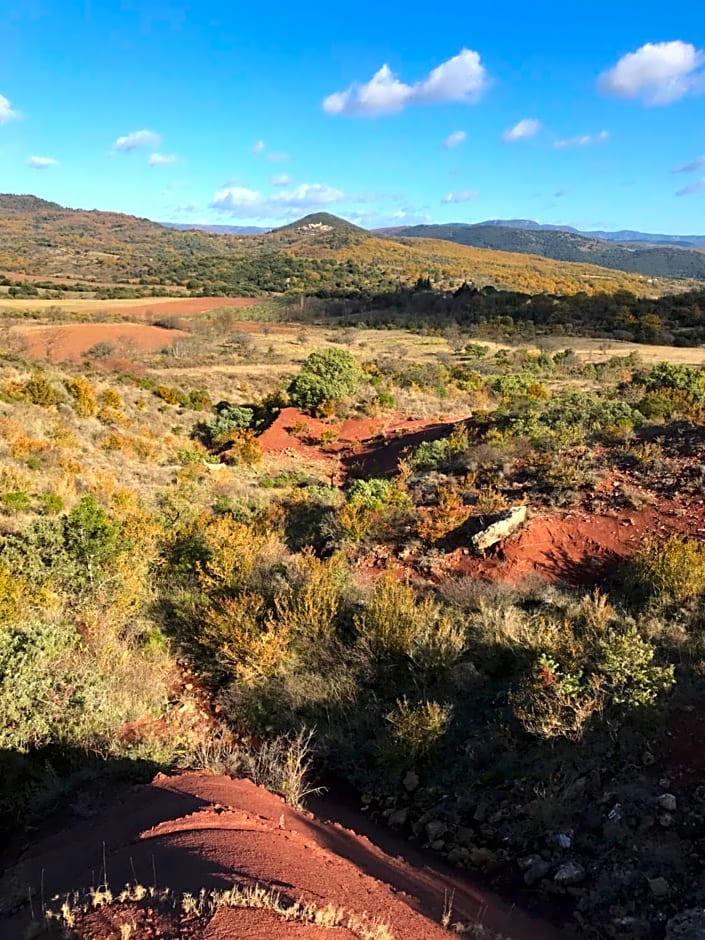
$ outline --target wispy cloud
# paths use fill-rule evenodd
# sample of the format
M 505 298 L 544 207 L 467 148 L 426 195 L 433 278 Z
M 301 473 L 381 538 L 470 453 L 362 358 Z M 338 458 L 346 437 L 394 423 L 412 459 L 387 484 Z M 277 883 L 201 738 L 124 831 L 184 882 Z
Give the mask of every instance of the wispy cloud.
M 152 148 L 158 147 L 161 141 L 160 137 L 156 132 L 147 129 L 139 130 L 118 138 L 114 144 L 114 150 L 120 152 L 128 152 L 139 149 Z
M 478 52 L 463 48 L 460 53 L 444 62 L 429 73 L 424 79 L 413 84 L 407 84 L 399 80 L 386 63 L 365 84 L 354 83 L 345 90 L 336 92 L 326 97 L 323 102 L 323 110 L 330 115 L 375 115 L 399 112 L 412 105 L 452 101 L 470 103 L 478 100 L 491 82 Z
M 467 202 L 476 199 L 479 195 L 477 191 L 471 190 L 463 190 L 461 191 L 453 191 L 448 193 L 442 200 L 442 204 L 454 204 Z
M 506 143 L 510 143 L 529 139 L 535 136 L 541 128 L 540 121 L 532 118 L 525 118 L 504 132 L 501 139 Z
M 704 177 L 688 185 L 677 191 L 676 195 L 681 196 L 687 196 L 701 193 L 705 193 L 705 177 Z
M 285 187 L 289 186 L 292 182 L 292 178 L 288 174 L 284 173 L 273 177 L 272 182 L 273 185 L 279 187 Z
M 54 158 L 45 156 L 29 156 L 26 162 L 29 167 L 36 169 L 46 169 L 54 167 L 58 165 L 58 161 Z
M 443 145 L 445 149 L 449 150 L 454 148 L 466 141 L 467 135 L 465 131 L 460 130 L 452 133 L 444 139 Z
M 169 166 L 175 164 L 177 161 L 177 156 L 174 154 L 164 154 L 157 152 L 151 154 L 148 161 L 150 166 L 155 167 Z
M 21 118 L 21 114 L 12 108 L 9 99 L 0 94 L 0 125 L 8 122 L 12 120 L 16 120 Z
M 244 219 L 281 218 L 301 213 L 305 213 L 344 201 L 348 197 L 341 191 L 324 184 L 312 184 L 304 183 L 292 189 L 270 195 L 266 195 L 242 186 L 234 186 L 226 188 L 216 193 L 211 203 L 211 208 L 227 211 L 235 217 Z
M 598 133 L 592 134 L 581 135 L 570 138 L 556 140 L 553 145 L 555 149 L 565 149 L 579 147 L 585 147 L 594 145 L 604 143 L 609 139 L 609 134 L 605 129 Z
M 288 161 L 290 159 L 290 155 L 285 152 L 269 151 L 266 143 L 262 140 L 258 140 L 251 148 L 251 152 L 256 155 L 264 155 L 265 159 L 272 163 L 279 163 Z
M 702 169 L 705 169 L 705 154 L 688 163 L 674 167 L 672 171 L 674 173 L 685 173 L 696 172 Z
M 636 50 L 621 57 L 613 67 L 601 74 L 598 80 L 598 89 L 604 94 L 627 98 L 638 98 L 648 105 L 666 105 L 681 99 L 690 93 L 705 88 L 705 52 L 686 42 L 676 40 L 667 42 L 647 43 Z

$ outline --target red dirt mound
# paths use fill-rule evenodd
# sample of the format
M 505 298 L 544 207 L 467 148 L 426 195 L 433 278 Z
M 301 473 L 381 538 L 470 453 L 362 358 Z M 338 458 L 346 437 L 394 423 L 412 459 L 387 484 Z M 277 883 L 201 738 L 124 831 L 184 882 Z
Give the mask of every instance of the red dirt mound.
M 646 509 L 621 512 L 607 515 L 578 511 L 540 516 L 533 519 L 516 535 L 506 541 L 493 556 L 483 560 L 457 551 L 447 557 L 445 568 L 458 573 L 508 581 L 516 583 L 533 574 L 551 581 L 583 586 L 598 584 L 605 578 L 610 576 L 621 561 L 634 555 L 646 538 L 652 536 L 665 537 L 675 532 L 700 536 L 703 531 L 705 511 L 703 505 L 691 506 L 687 512 L 675 501 L 663 501 Z
M 426 419 L 412 419 L 398 413 L 387 414 L 379 418 L 351 417 L 339 422 L 326 422 L 313 417 L 293 406 L 281 410 L 274 422 L 258 439 L 267 455 L 305 456 L 337 468 L 341 477 L 343 471 L 355 467 L 367 477 L 391 474 L 397 469 L 399 459 L 405 449 L 415 447 L 424 440 L 433 440 L 448 434 L 455 425 L 455 421 L 432 422 Z M 330 443 L 320 443 L 326 434 L 331 435 Z
M 394 940 L 439 940 L 448 935 L 440 923 L 446 897 L 453 893 L 453 920 L 482 923 L 514 937 L 548 938 L 558 936 L 551 928 L 524 917 L 476 889 L 460 875 L 445 875 L 428 867 L 415 868 L 398 857 L 392 857 L 355 832 L 291 809 L 279 798 L 245 780 L 192 773 L 174 777 L 158 776 L 150 786 L 128 788 L 110 805 L 100 807 L 100 817 L 75 821 L 66 828 L 38 840 L 7 868 L 0 889 L 0 939 L 21 937 L 30 920 L 28 896 L 33 894 L 35 911 L 42 900 L 107 883 L 115 895 L 126 884 L 168 888 L 177 899 L 186 891 L 197 897 L 201 889 L 264 888 L 276 890 L 285 906 L 301 900 L 320 910 L 333 906 L 367 923 L 384 922 Z M 79 936 L 102 940 L 119 936 L 122 924 L 133 926 L 129 937 L 201 937 L 218 940 L 234 937 L 325 939 L 328 935 L 344 938 L 360 934 L 352 928 L 285 922 L 265 906 L 259 909 L 221 908 L 203 921 L 174 903 L 166 907 L 148 898 L 143 901 L 122 901 L 78 916 Z M 61 907 L 61 900 L 46 905 Z

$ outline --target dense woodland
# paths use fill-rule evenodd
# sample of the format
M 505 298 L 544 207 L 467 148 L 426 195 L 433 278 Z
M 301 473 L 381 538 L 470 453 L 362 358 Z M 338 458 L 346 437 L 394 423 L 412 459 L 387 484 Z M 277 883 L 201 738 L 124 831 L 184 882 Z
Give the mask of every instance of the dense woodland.
M 430 280 L 419 280 L 414 289 L 402 289 L 376 296 L 361 296 L 322 303 L 308 303 L 308 314 L 301 315 L 294 303 L 290 309 L 290 316 L 316 318 L 345 324 L 392 325 L 431 332 L 456 328 L 489 338 L 527 340 L 542 335 L 583 335 L 652 344 L 696 346 L 705 341 L 705 289 L 650 298 L 636 296 L 626 291 L 589 295 L 583 292 L 569 295 L 533 294 L 497 290 L 491 287 L 480 288 L 465 284 L 453 292 L 433 290 Z

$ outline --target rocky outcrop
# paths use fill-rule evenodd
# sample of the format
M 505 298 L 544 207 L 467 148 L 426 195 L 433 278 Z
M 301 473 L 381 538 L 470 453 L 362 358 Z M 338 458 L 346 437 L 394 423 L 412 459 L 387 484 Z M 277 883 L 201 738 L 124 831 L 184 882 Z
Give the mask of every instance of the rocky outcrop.
M 527 505 L 521 505 L 511 509 L 504 513 L 496 520 L 476 534 L 471 539 L 471 544 L 476 551 L 482 553 L 511 535 L 525 523 L 527 516 Z

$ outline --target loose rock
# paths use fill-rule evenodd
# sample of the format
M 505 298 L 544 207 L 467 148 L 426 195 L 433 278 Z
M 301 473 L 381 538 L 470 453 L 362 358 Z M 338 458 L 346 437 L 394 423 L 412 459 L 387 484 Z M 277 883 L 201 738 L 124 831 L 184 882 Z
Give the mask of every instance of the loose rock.
M 667 922 L 666 931 L 666 940 L 705 940 L 705 908 L 691 908 L 673 917 Z
M 665 793 L 658 797 L 658 804 L 660 808 L 669 813 L 677 811 L 677 798 L 672 793 Z
M 568 862 L 561 865 L 558 869 L 554 877 L 554 883 L 564 886 L 569 886 L 579 884 L 585 880 L 586 874 L 585 868 L 578 863 L 572 862 Z
M 668 896 L 670 892 L 670 884 L 665 878 L 661 877 L 648 880 L 649 887 L 651 892 L 655 897 L 660 899 Z
M 446 824 L 438 820 L 430 821 L 426 826 L 426 833 L 428 841 L 432 843 L 439 840 L 446 833 Z
M 551 867 L 550 863 L 542 859 L 538 859 L 524 872 L 524 881 L 527 886 L 530 886 L 543 879 L 549 874 Z

